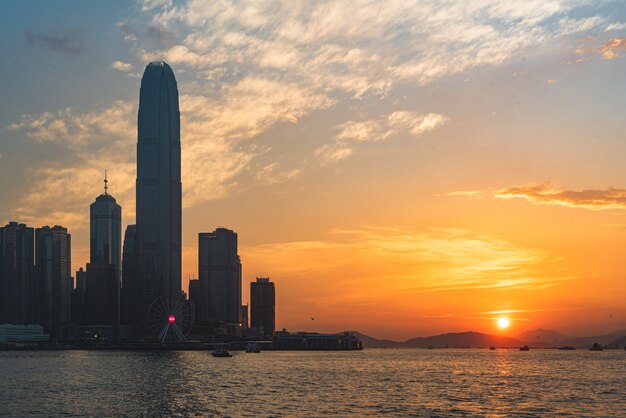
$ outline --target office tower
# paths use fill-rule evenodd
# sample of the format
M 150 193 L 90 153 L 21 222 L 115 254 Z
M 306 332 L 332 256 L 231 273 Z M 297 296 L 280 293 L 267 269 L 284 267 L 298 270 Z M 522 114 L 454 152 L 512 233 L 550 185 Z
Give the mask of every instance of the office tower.
M 198 317 L 199 304 L 201 291 L 200 288 L 200 281 L 197 279 L 190 279 L 188 288 L 189 298 L 189 303 L 190 301 L 189 307 L 191 318 L 194 323 Z
M 34 284 L 34 229 L 15 222 L 10 222 L 4 227 L 0 227 L 0 323 L 19 324 L 35 323 L 31 310 L 31 301 Z
M 86 287 L 86 271 L 81 267 L 76 273 L 76 284 L 75 289 L 82 290 L 84 291 Z
M 116 202 L 115 198 L 108 193 L 108 181 L 105 172 L 104 187 L 104 193 L 98 196 L 90 206 L 90 263 L 96 263 L 100 262 L 114 264 L 119 276 L 121 269 L 121 207 Z
M 87 264 L 86 273 L 86 289 L 84 294 L 85 318 L 84 323 L 90 325 L 111 325 L 115 326 L 119 324 L 118 301 L 119 294 L 118 289 L 117 270 L 114 264 L 99 262 Z
M 47 333 L 54 337 L 62 336 L 62 327 L 70 322 L 70 281 L 71 259 L 71 235 L 67 233 L 67 229 L 59 225 L 52 227 L 46 226 L 35 229 L 35 267 L 37 284 L 41 290 L 41 303 L 36 306 L 41 306 L 41 310 L 37 310 L 36 314 Z
M 76 273 L 76 286 L 71 293 L 70 302 L 71 316 L 70 316 L 72 324 L 85 324 L 85 302 L 86 280 L 87 272 L 81 267 Z
M 250 286 L 250 317 L 251 327 L 263 327 L 265 337 L 272 337 L 275 331 L 275 289 L 274 284 L 269 278 L 256 278 L 256 282 L 252 282 Z
M 90 206 L 90 263 L 95 271 L 89 272 L 89 263 L 87 270 L 87 277 L 91 276 L 93 282 L 96 278 L 106 280 L 106 285 L 95 280 L 94 286 L 99 286 L 97 290 L 91 290 L 87 285 L 86 294 L 87 322 L 89 317 L 92 308 L 99 312 L 95 306 L 99 306 L 104 301 L 94 301 L 93 297 L 105 297 L 107 304 L 114 303 L 112 307 L 106 306 L 107 311 L 112 308 L 114 312 L 115 324 L 118 324 L 120 307 L 119 308 L 121 273 L 121 224 L 122 218 L 120 205 L 116 203 L 115 198 L 108 193 L 108 181 L 105 170 L 104 187 L 104 192 L 96 198 Z M 107 277 L 101 277 L 104 271 L 108 274 L 109 268 L 100 265 L 107 264 L 112 265 L 115 272 L 115 296 L 108 295 L 110 284 Z M 104 316 L 109 317 L 108 312 L 106 315 L 100 312 L 95 316 L 100 321 L 104 321 Z M 106 286 L 106 293 L 100 289 L 101 286 Z M 98 322 L 103 325 L 109 323 Z
M 249 328 L 249 307 L 247 304 L 241 306 L 242 327 L 243 332 Z
M 238 332 L 234 329 L 240 329 L 241 323 L 241 276 L 242 272 L 240 259 L 237 253 L 237 234 L 230 230 L 223 228 L 218 228 L 213 233 L 199 233 L 199 277 L 201 290 L 199 316 L 199 320 L 204 321 L 225 322 L 229 324 L 232 332 Z
M 148 63 L 142 78 L 139 101 L 138 124 L 136 198 L 137 257 L 138 285 L 135 297 L 135 306 L 137 310 L 136 324 L 140 334 L 146 334 L 146 317 L 150 305 L 157 297 L 164 297 L 170 302 L 181 297 L 181 167 L 180 120 L 177 85 L 174 74 L 169 65 L 162 61 Z
M 122 278 L 121 301 L 121 322 L 124 324 L 131 324 L 135 323 L 136 316 L 135 311 L 135 289 L 137 285 L 137 274 L 135 253 L 136 251 L 136 225 L 128 225 L 125 232 L 124 237 L 122 261 Z

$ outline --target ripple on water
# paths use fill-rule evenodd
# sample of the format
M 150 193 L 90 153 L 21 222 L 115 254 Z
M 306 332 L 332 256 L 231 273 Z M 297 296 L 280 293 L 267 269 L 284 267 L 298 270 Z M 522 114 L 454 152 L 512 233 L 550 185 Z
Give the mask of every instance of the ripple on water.
M 626 352 L 614 350 L 602 352 L 539 350 L 530 351 L 446 350 L 365 350 L 361 352 L 267 352 L 255 356 L 237 352 L 231 359 L 216 359 L 206 352 L 91 352 L 79 351 L 33 352 L 0 352 L 0 414 L 15 416 L 36 415 L 105 416 L 136 415 L 196 416 L 219 415 L 237 416 L 330 415 L 464 416 L 621 416 L 626 409 Z

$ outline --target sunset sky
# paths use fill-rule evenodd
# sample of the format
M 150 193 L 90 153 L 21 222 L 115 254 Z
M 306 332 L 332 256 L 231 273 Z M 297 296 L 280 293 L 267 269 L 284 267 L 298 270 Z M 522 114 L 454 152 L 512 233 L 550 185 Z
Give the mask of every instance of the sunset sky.
M 572 335 L 600 334 L 626 327 L 626 1 L 502 1 L 495 0 L 425 1 L 252 2 L 144 0 L 140 1 L 51 1 L 3 2 L 0 17 L 0 222 L 19 221 L 34 227 L 59 224 L 71 230 L 74 271 L 88 261 L 89 205 L 102 190 L 104 169 L 109 172 L 109 191 L 122 206 L 124 227 L 135 219 L 136 127 L 140 79 L 146 64 L 155 58 L 169 62 L 177 78 L 180 96 L 183 199 L 183 283 L 197 275 L 197 234 L 223 226 L 238 232 L 244 276 L 244 302 L 255 276 L 270 276 L 277 288 L 277 327 L 293 330 L 330 331 L 353 329 L 379 337 L 400 339 L 464 330 L 512 335 L 541 327 Z M 504 316 L 512 320 L 508 331 L 498 331 L 496 320 Z

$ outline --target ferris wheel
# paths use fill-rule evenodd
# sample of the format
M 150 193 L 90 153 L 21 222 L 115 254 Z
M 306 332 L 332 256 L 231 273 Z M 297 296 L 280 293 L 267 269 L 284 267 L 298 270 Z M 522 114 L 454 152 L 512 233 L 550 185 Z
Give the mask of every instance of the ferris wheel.
M 189 304 L 185 301 L 179 299 L 171 300 L 164 296 L 160 296 L 153 301 L 148 310 L 148 324 L 151 334 L 159 343 L 172 342 L 183 342 L 187 341 L 186 336 L 191 328 L 191 324 L 189 308 Z

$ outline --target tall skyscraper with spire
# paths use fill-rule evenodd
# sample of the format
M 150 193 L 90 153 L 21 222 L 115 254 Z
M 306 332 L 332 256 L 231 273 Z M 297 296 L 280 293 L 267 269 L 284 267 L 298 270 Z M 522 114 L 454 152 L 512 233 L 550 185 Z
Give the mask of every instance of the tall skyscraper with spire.
M 121 207 L 116 202 L 115 198 L 108 193 L 108 180 L 105 170 L 104 185 L 104 192 L 90 205 L 90 263 L 87 264 L 85 298 L 86 316 L 85 321 L 90 325 L 119 325 L 120 313 L 121 252 Z
M 116 203 L 116 199 L 108 193 L 108 179 L 105 171 L 104 186 L 104 192 L 96 198 L 94 202 L 90 205 L 90 262 L 95 263 L 99 262 L 115 265 L 119 277 L 121 269 L 121 209 L 120 205 Z
M 171 301 L 181 297 L 181 215 L 182 209 L 180 118 L 177 83 L 173 72 L 169 65 L 162 61 L 148 63 L 142 78 L 140 92 L 138 118 L 137 167 L 136 194 L 136 259 L 138 276 L 135 300 L 136 316 L 135 320 L 139 333 L 145 333 L 147 315 L 150 305 L 156 298 L 164 297 Z

